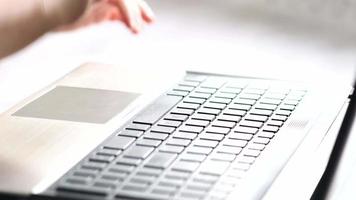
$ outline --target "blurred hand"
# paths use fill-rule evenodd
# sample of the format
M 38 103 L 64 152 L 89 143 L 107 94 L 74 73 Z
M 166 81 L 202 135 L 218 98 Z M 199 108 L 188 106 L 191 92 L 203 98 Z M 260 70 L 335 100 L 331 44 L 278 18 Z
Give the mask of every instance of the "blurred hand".
M 61 26 L 56 30 L 71 30 L 90 25 L 91 24 L 98 23 L 103 21 L 114 20 L 122 21 L 134 34 L 140 32 L 145 24 L 153 22 L 154 18 L 154 15 L 152 11 L 145 1 L 141 0 L 90 0 L 83 13 L 73 22 Z

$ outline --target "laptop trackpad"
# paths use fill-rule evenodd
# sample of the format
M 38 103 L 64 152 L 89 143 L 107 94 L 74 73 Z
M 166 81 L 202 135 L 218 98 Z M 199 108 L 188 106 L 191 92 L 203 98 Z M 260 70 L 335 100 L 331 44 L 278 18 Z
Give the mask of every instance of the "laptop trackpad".
M 139 96 L 139 94 L 127 92 L 110 90 L 85 88 L 61 86 L 58 86 L 47 93 L 28 104 L 13 114 L 15 116 L 61 120 L 80 122 L 97 123 L 105 123 L 111 119 Z

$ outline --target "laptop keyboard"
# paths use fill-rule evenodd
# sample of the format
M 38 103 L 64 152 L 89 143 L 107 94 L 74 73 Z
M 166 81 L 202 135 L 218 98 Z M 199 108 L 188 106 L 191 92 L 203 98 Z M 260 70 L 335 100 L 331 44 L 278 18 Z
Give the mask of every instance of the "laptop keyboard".
M 99 146 L 58 181 L 55 185 L 55 191 L 59 195 L 90 199 L 218 199 L 225 199 L 233 190 L 278 133 L 305 95 L 306 91 L 287 88 L 276 88 L 266 85 L 255 85 L 236 79 L 188 74 L 185 79 L 159 98 L 133 118 L 131 122 L 119 130 Z

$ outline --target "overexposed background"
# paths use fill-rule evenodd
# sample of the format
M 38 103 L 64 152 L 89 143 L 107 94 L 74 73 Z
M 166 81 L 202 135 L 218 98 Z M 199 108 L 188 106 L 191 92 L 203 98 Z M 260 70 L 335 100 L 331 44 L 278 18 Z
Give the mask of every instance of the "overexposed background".
M 356 32 L 352 21 L 356 7 L 338 7 L 328 1 L 313 0 L 307 1 L 250 0 L 228 0 L 224 1 L 212 0 L 153 0 L 149 1 L 157 15 L 157 20 L 152 26 L 146 26 L 143 32 L 138 35 L 132 35 L 122 24 L 110 22 L 92 26 L 72 32 L 49 33 L 25 49 L 7 58 L 0 61 L 0 112 L 5 110 L 27 96 L 56 80 L 83 63 L 91 61 L 112 64 L 119 64 L 126 67 L 137 68 L 138 73 L 140 68 L 171 68 L 196 69 L 241 75 L 280 77 L 288 79 L 320 80 L 340 80 L 349 79 L 354 73 L 356 46 Z M 319 7 L 314 5 L 324 5 L 323 2 L 328 2 L 329 7 Z M 341 16 L 337 13 L 347 13 Z

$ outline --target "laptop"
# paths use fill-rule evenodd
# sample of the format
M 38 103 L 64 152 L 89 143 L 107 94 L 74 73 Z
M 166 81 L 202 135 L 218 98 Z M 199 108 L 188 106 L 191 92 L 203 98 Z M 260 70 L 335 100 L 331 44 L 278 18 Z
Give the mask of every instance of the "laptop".
M 174 73 L 160 79 L 161 74 L 147 70 L 140 72 L 121 67 L 96 64 L 85 64 L 48 87 L 24 100 L 0 116 L 1 131 L 0 160 L 0 190 L 4 197 L 28 197 L 36 199 L 238 199 L 275 199 L 291 194 L 280 192 L 281 186 L 292 187 L 299 181 L 296 174 L 305 180 L 304 173 L 308 176 L 308 180 L 316 186 L 327 163 L 327 157 L 323 160 L 317 159 L 318 152 L 326 141 L 335 141 L 339 124 L 337 119 L 342 119 L 352 91 L 351 86 L 325 83 L 320 84 L 199 72 Z M 306 173 L 304 169 L 319 173 Z M 320 167 L 315 171 L 313 165 Z M 298 187 L 294 192 L 299 193 Z

